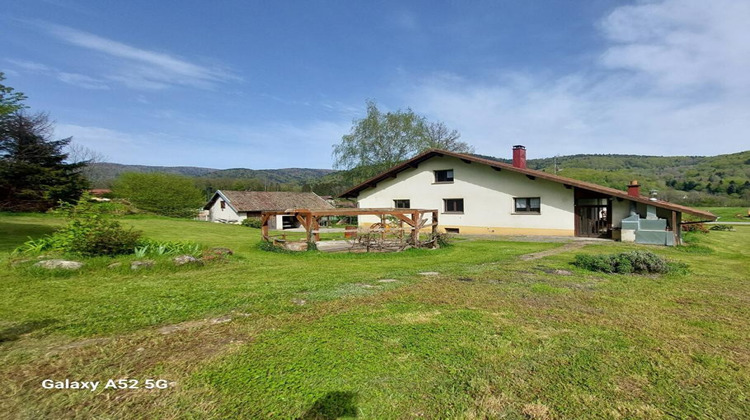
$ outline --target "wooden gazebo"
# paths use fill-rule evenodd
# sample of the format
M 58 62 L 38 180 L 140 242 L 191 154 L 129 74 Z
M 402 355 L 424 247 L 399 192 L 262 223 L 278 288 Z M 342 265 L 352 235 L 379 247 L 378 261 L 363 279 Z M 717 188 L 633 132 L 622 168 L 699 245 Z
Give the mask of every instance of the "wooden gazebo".
M 262 238 L 267 241 L 271 240 L 269 234 L 269 219 L 273 216 L 281 215 L 288 216 L 294 216 L 305 230 L 307 242 L 316 242 L 320 240 L 320 218 L 334 216 L 376 216 L 383 220 L 386 216 L 391 216 L 406 224 L 410 232 L 410 236 L 414 244 L 418 243 L 420 230 L 430 227 L 433 234 L 437 233 L 438 223 L 438 210 L 430 209 L 386 208 L 358 208 L 350 209 L 340 208 L 338 209 L 310 210 L 306 209 L 290 209 L 283 211 L 263 211 L 261 215 L 261 226 Z M 423 216 L 430 214 L 432 223 L 427 223 L 427 219 Z

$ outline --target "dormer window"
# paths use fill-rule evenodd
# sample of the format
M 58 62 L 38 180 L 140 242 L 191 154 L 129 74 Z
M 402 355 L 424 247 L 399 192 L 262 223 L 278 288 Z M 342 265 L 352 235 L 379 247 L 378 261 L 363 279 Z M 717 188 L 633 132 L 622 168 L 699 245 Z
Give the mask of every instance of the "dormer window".
M 438 170 L 434 171 L 435 183 L 452 183 L 454 180 L 454 173 L 452 169 L 445 170 Z

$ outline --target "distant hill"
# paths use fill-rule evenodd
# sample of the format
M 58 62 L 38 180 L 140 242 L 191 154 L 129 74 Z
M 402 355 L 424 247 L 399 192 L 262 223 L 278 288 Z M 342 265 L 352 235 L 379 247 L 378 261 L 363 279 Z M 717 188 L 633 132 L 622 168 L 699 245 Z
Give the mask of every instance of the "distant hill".
M 199 176 L 206 178 L 223 178 L 246 179 L 258 179 L 280 184 L 289 183 L 303 183 L 316 180 L 334 172 L 334 170 L 324 169 L 296 168 L 270 169 L 258 170 L 238 168 L 234 169 L 216 170 Z
M 175 167 L 119 164 L 113 163 L 94 163 L 87 168 L 86 173 L 93 186 L 100 188 L 109 187 L 114 179 L 124 172 L 152 173 L 156 172 L 182 175 L 195 178 L 218 179 L 253 179 L 278 184 L 295 184 L 310 183 L 336 171 L 325 169 L 293 168 L 255 170 L 242 168 L 232 169 L 221 169 L 198 167 L 187 167 L 181 166 Z
M 530 168 L 623 190 L 631 180 L 637 179 L 642 186 L 642 192 L 647 193 L 654 189 L 659 198 L 686 204 L 721 205 L 750 205 L 750 150 L 737 153 L 707 157 L 695 156 L 672 156 L 608 155 L 582 155 L 560 156 L 556 158 L 530 159 L 526 164 Z M 481 156 L 503 162 L 512 163 L 507 159 L 497 159 L 487 156 Z

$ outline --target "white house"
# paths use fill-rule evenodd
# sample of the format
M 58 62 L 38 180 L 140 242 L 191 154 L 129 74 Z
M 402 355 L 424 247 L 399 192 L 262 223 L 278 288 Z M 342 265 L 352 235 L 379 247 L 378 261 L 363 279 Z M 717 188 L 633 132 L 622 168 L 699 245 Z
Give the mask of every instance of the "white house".
M 649 243 L 678 244 L 682 213 L 689 213 L 705 220 L 715 220 L 715 216 L 710 213 L 663 201 L 656 201 L 640 195 L 637 181 L 632 182 L 627 192 L 526 168 L 526 149 L 522 146 L 513 146 L 513 165 L 472 155 L 436 150 L 429 150 L 344 192 L 341 196 L 356 198 L 360 208 L 415 208 L 440 210 L 438 223 L 445 232 L 471 234 L 536 235 L 602 237 Z M 378 221 L 362 217 L 359 223 L 365 225 Z
M 321 210 L 334 208 L 331 204 L 314 193 L 310 192 L 269 192 L 247 191 L 225 191 L 217 190 L 204 207 L 204 209 L 209 211 L 208 220 L 213 222 L 238 223 L 249 217 L 260 217 L 262 211 L 283 211 L 289 209 L 298 209 Z M 280 229 L 298 227 L 300 223 L 292 217 L 279 215 L 269 222 L 270 229 Z

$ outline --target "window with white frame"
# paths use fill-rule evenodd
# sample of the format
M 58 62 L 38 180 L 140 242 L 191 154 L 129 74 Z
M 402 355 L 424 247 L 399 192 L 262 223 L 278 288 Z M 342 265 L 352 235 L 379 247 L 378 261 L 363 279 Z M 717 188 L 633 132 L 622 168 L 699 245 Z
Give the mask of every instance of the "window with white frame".
M 464 200 L 461 198 L 451 198 L 449 199 L 444 199 L 444 213 L 464 213 Z
M 514 213 L 521 214 L 539 214 L 541 207 L 541 201 L 540 197 L 521 197 L 517 198 L 514 198 Z

